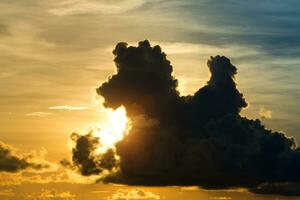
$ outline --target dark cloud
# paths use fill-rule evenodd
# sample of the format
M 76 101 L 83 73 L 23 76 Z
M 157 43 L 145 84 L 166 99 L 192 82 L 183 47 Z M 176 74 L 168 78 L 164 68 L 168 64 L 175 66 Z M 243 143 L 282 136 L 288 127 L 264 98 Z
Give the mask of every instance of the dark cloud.
M 1 171 L 8 172 L 17 172 L 21 170 L 23 170 L 27 168 L 30 168 L 38 170 L 50 167 L 46 164 L 33 162 L 31 160 L 33 156 L 31 155 L 23 155 L 17 154 L 13 148 L 1 142 L 0 143 L 0 173 Z
M 114 153 L 111 149 L 109 150 L 105 153 L 100 156 L 94 153 L 99 145 L 99 138 L 95 137 L 93 137 L 91 133 L 90 133 L 86 135 L 79 135 L 75 133 L 71 134 L 71 139 L 76 142 L 76 145 L 73 149 L 73 156 L 72 158 L 74 165 L 78 166 L 79 170 L 84 175 L 100 174 L 103 170 L 111 170 L 117 164 Z M 65 160 L 61 160 L 61 164 L 65 166 L 71 166 L 72 164 Z
M 265 183 L 261 184 L 255 188 L 251 189 L 250 191 L 261 194 L 273 194 L 289 196 L 299 196 L 300 194 L 300 187 L 299 183 L 291 183 L 288 182 L 284 183 Z
M 211 76 L 209 81 L 193 95 L 181 96 L 177 89 L 177 80 L 172 74 L 172 65 L 159 46 L 152 47 L 148 41 L 141 41 L 137 47 L 129 46 L 125 43 L 119 43 L 113 52 L 117 69 L 117 73 L 111 77 L 96 90 L 105 99 L 104 106 L 111 108 L 116 108 L 122 105 L 126 108 L 128 116 L 132 121 L 132 129 L 116 147 L 116 153 L 120 156 L 119 171 L 106 177 L 103 181 L 142 185 L 197 185 L 211 188 L 237 186 L 253 187 L 264 182 L 281 182 L 286 181 L 293 182 L 300 181 L 300 151 L 293 138 L 288 138 L 282 133 L 266 129 L 258 119 L 254 120 L 248 119 L 239 115 L 240 111 L 248 105 L 242 95 L 236 87 L 235 77 L 237 69 L 228 58 L 221 56 L 211 57 L 207 63 Z M 86 136 L 75 135 L 76 147 L 73 151 L 73 160 L 81 170 L 82 174 L 87 175 L 101 172 L 97 163 L 101 156 L 94 157 L 93 153 L 99 142 L 90 134 Z

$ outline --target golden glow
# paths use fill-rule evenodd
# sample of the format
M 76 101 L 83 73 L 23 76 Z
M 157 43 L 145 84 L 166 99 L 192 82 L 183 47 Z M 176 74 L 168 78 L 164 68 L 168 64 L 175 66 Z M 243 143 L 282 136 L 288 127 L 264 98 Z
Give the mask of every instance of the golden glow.
M 127 134 L 130 129 L 130 124 L 128 119 L 126 115 L 126 111 L 124 107 L 122 106 L 115 110 L 109 109 L 106 110 L 108 116 L 108 120 L 106 124 L 103 125 L 101 129 L 98 130 L 94 133 L 96 137 L 99 137 L 100 142 L 101 146 L 97 149 L 97 153 L 101 153 L 105 152 L 109 149 L 111 148 L 115 149 L 115 144 L 123 139 L 124 135 Z

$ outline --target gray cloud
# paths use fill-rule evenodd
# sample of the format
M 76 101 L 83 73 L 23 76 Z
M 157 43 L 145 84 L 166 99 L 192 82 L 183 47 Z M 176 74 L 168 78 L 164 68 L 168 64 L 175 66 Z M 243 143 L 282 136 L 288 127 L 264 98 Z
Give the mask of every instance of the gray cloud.
M 249 2 L 234 0 L 228 1 L 225 3 L 219 0 L 211 1 L 204 0 L 202 1 L 195 1 L 183 2 L 181 6 L 177 9 L 184 11 L 189 11 L 185 16 L 188 21 L 196 27 L 198 27 L 198 30 L 191 31 L 186 31 L 187 34 L 192 34 L 189 36 L 196 36 L 189 38 L 195 41 L 204 42 L 206 41 L 211 44 L 227 44 L 231 43 L 249 45 L 259 45 L 266 51 L 274 55 L 283 56 L 291 56 L 295 55 L 299 49 L 300 40 L 297 36 L 300 31 L 298 24 L 299 22 L 299 12 L 297 12 L 297 7 L 299 6 L 299 2 L 294 0 L 282 1 L 269 1 L 269 0 Z M 169 5 L 174 7 L 178 6 L 173 1 L 169 1 Z M 192 20 L 191 16 L 196 18 L 196 20 Z M 207 31 L 205 31 L 205 27 L 208 27 Z M 240 20 L 233 20 L 238 18 Z
M 261 184 L 255 188 L 251 189 L 250 191 L 261 194 L 273 194 L 289 196 L 299 196 L 300 194 L 300 184 L 298 183 L 294 183 L 287 182 L 283 183 L 265 183 Z

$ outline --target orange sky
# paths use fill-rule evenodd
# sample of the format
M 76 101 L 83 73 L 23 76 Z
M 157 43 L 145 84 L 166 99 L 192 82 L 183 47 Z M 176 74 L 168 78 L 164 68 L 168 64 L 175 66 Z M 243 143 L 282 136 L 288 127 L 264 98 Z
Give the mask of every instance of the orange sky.
M 138 40 L 149 39 L 153 44 L 159 44 L 174 67 L 174 74 L 179 80 L 179 90 L 182 95 L 191 94 L 206 83 L 209 77 L 205 64 L 210 55 L 220 54 L 228 56 L 238 68 L 238 87 L 251 105 L 242 113 L 251 118 L 260 118 L 268 127 L 283 131 L 299 140 L 300 136 L 298 132 L 300 115 L 299 67 L 300 59 L 293 53 L 299 51 L 299 45 L 294 34 L 299 34 L 299 30 L 284 27 L 292 27 L 294 21 L 300 18 L 278 15 L 277 24 L 270 18 L 275 16 L 262 16 L 258 19 L 249 19 L 263 8 L 270 12 L 289 11 L 294 9 L 285 4 L 280 8 L 270 6 L 267 2 L 259 7 L 246 3 L 232 4 L 238 9 L 248 9 L 248 17 L 242 12 L 234 12 L 223 4 L 211 3 L 204 0 L 199 1 L 127 0 L 118 1 L 72 0 L 24 0 L 17 2 L 4 0 L 0 2 L 0 118 L 0 140 L 17 148 L 23 152 L 45 152 L 42 158 L 55 163 L 71 156 L 71 143 L 69 137 L 72 132 L 86 132 L 92 128 L 106 124 L 109 116 L 101 105 L 101 101 L 94 90 L 115 71 L 112 50 L 117 42 L 124 41 L 136 45 Z M 34 181 L 45 175 L 27 173 L 13 175 L 21 179 L 31 177 L 29 183 L 21 181 L 22 186 L 13 184 L 7 187 L 4 180 L 0 185 L 0 199 L 22 199 L 30 194 L 42 196 L 43 190 L 56 190 L 55 195 L 59 195 L 66 190 L 82 199 L 113 199 L 112 195 L 117 192 L 119 186 L 72 184 L 60 185 L 52 184 L 52 179 L 45 185 L 40 185 L 40 181 Z M 177 187 L 165 188 L 141 188 L 158 195 L 162 199 L 252 199 L 253 195 L 240 191 L 231 192 L 217 191 L 187 190 Z M 255 199 L 289 199 L 287 198 L 256 195 Z M 58 172 L 50 171 L 54 178 Z M 281 40 L 271 38 L 275 35 Z M 7 177 L 2 174 L 0 178 Z M 11 181 L 8 176 L 7 183 Z M 286 41 L 283 45 L 280 41 Z

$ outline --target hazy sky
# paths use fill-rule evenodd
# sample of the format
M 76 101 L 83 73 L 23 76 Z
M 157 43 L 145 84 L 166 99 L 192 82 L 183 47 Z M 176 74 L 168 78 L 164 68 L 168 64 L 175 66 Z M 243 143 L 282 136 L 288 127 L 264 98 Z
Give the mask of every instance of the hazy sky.
M 174 68 L 174 73 L 179 80 L 179 88 L 182 94 L 192 94 L 208 80 L 207 58 L 212 55 L 226 55 L 238 68 L 238 88 L 243 93 L 250 105 L 243 113 L 251 118 L 259 118 L 270 128 L 283 131 L 300 141 L 300 100 L 299 78 L 300 72 L 300 2 L 296 0 L 262 0 L 258 1 L 218 0 L 47 0 L 24 0 L 18 1 L 0 0 L 0 10 L 0 140 L 25 151 L 46 149 L 47 153 L 46 158 L 55 161 L 70 156 L 69 135 L 74 131 L 85 131 L 90 127 L 104 122 L 107 117 L 100 106 L 100 101 L 95 94 L 95 89 L 115 71 L 112 52 L 116 42 L 123 41 L 136 45 L 138 41 L 148 39 L 153 44 L 159 44 L 168 56 Z

